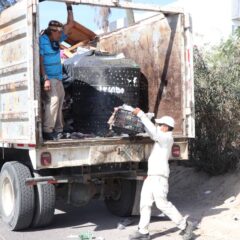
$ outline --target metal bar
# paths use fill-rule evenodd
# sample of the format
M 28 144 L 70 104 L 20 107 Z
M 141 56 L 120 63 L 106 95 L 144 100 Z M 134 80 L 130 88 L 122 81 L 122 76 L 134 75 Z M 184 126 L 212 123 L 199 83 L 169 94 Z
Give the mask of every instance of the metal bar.
M 184 13 L 183 9 L 182 8 L 174 7 L 169 7 L 171 6 L 166 7 L 162 7 L 155 5 L 147 4 L 135 3 L 123 1 L 113 0 L 49 0 L 52 1 L 63 2 L 67 2 L 75 4 L 91 5 L 96 6 L 105 7 L 116 8 L 129 9 L 145 11 L 160 12 L 164 13 L 165 14 L 175 14 Z
M 127 21 L 128 25 L 129 26 L 133 25 L 135 22 L 134 13 L 132 9 L 127 9 L 129 10 L 126 10 Z M 128 2 L 132 2 L 132 0 L 125 0 Z
M 4 120 L 3 121 L 7 120 L 11 121 L 9 120 L 28 120 L 28 112 L 1 112 L 0 115 L 0 120 Z
M 26 37 L 26 29 L 24 28 L 20 28 L 22 29 L 18 29 L 7 33 L 6 34 L 2 34 L 0 38 L 0 45 L 3 45 L 12 41 L 15 41 L 22 38 Z
M 39 183 L 46 184 L 51 184 L 64 183 L 68 183 L 68 179 L 60 179 L 50 176 L 46 176 L 44 177 L 39 177 L 31 178 L 27 178 L 25 182 L 26 185 L 35 185 Z
M 0 76 L 1 78 L 7 76 L 14 74 L 26 72 L 27 70 L 27 68 L 26 61 L 22 61 L 24 62 L 16 63 L 15 63 L 11 65 L 5 66 L 2 68 L 0 68 Z
M 9 91 L 17 91 L 17 90 L 22 88 L 26 88 L 28 87 L 27 82 L 27 80 L 21 80 L 23 81 L 10 82 L 2 84 L 0 84 L 0 92 Z

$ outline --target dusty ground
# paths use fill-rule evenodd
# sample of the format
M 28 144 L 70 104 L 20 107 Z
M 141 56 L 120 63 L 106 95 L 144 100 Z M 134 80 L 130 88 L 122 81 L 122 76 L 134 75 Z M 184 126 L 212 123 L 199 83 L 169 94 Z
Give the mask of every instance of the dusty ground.
M 240 172 L 232 174 L 228 174 L 216 177 L 210 177 L 204 173 L 196 172 L 192 168 L 174 167 L 172 169 L 170 181 L 170 190 L 169 197 L 183 213 L 190 215 L 190 219 L 197 225 L 196 233 L 196 239 L 207 240 L 239 240 L 240 238 Z
M 190 219 L 198 226 L 195 232 L 195 239 L 200 240 L 240 240 L 240 172 L 217 177 L 210 177 L 203 173 L 196 172 L 190 168 L 178 167 L 174 166 L 171 170 L 169 199 L 175 204 L 182 213 L 190 215 Z M 134 217 L 132 225 L 123 230 L 117 229 L 117 225 L 122 219 L 112 215 L 108 212 L 103 202 L 99 201 L 94 201 L 82 208 L 74 208 L 67 206 L 63 206 L 58 204 L 53 224 L 49 228 L 28 230 L 20 232 L 9 232 L 0 220 L 0 240 L 73 240 L 79 240 L 78 234 L 86 231 L 90 231 L 97 237 L 103 237 L 107 240 L 127 240 L 130 233 L 136 229 L 139 217 Z M 162 217 L 153 217 L 150 225 L 151 239 L 158 240 L 180 240 L 179 232 L 173 223 L 166 218 Z

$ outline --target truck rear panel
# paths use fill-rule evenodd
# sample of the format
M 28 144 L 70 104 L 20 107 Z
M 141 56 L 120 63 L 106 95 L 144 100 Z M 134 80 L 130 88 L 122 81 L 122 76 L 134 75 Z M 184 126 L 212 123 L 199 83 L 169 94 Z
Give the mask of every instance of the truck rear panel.
M 129 162 L 136 163 L 146 161 L 151 153 L 153 142 L 150 138 L 145 135 L 134 137 L 125 137 L 97 138 L 93 138 L 78 140 L 61 140 L 57 142 L 52 141 L 46 142 L 38 148 L 32 147 L 29 148 L 29 152 L 32 163 L 34 169 L 55 168 L 99 165 L 104 164 L 111 164 L 131 163 Z M 174 150 L 172 153 L 171 159 L 188 159 L 188 154 L 187 143 L 185 139 L 178 138 L 180 139 L 175 139 L 175 146 L 178 146 L 181 152 L 179 157 L 174 156 Z M 19 150 L 27 146 L 20 146 L 16 145 Z
M 36 68 L 36 58 L 34 58 L 34 39 L 36 39 L 36 34 L 34 8 L 32 1 L 22 0 L 13 6 L 7 9 L 0 14 L 0 142 L 17 143 L 16 142 L 36 144 L 36 111 L 37 107 L 34 96 L 35 94 L 35 72 L 37 75 Z

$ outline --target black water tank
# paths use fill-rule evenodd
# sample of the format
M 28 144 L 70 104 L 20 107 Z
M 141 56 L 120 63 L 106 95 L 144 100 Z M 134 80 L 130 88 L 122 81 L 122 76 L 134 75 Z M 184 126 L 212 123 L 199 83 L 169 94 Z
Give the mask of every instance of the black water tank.
M 124 103 L 133 106 L 139 106 L 140 86 L 139 82 L 140 80 L 140 68 L 134 61 L 124 58 L 119 59 L 115 56 L 101 56 L 95 54 L 90 56 L 75 56 L 70 62 L 66 62 L 65 65 L 71 74 L 72 86 L 71 84 L 73 101 L 72 112 L 75 125 L 74 126 L 75 130 L 85 133 L 93 133 L 100 136 L 103 136 L 108 133 L 109 129 L 107 122 L 113 111 L 114 107 L 120 106 Z

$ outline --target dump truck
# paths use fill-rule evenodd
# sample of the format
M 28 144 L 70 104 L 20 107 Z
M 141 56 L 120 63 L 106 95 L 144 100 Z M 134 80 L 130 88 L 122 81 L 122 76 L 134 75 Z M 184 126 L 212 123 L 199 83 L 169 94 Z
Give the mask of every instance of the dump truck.
M 152 140 L 146 135 L 136 136 L 119 135 L 110 137 L 105 136 L 82 139 L 62 139 L 58 141 L 44 141 L 42 135 L 42 113 L 39 62 L 39 7 L 40 3 L 36 0 L 21 0 L 0 13 L 0 162 L 0 208 L 1 220 L 12 230 L 19 230 L 34 227 L 47 226 L 53 220 L 56 198 L 60 198 L 76 206 L 82 206 L 94 198 L 104 200 L 108 209 L 114 214 L 121 216 L 127 216 L 132 214 L 139 193 L 140 185 L 147 171 L 147 160 L 153 144 Z M 149 112 L 154 112 L 156 116 L 170 115 L 175 119 L 174 140 L 171 159 L 180 160 L 188 159 L 188 140 L 194 137 L 194 114 L 193 55 L 190 17 L 180 9 L 155 6 L 120 1 L 61 0 L 61 2 L 147 11 L 154 11 L 154 15 L 129 26 L 99 35 L 98 46 L 111 53 L 123 53 L 126 57 L 134 60 L 140 67 L 142 76 L 147 87 L 147 97 L 144 103 Z

